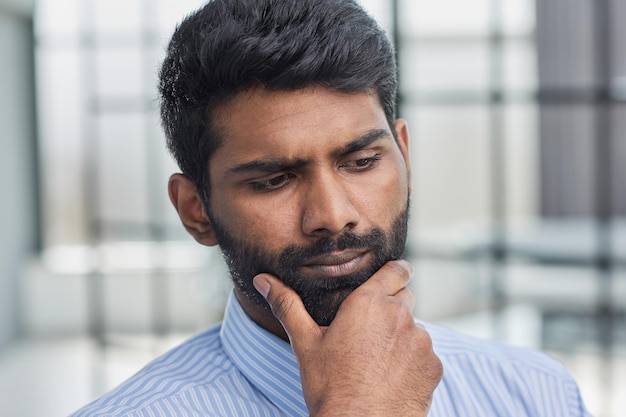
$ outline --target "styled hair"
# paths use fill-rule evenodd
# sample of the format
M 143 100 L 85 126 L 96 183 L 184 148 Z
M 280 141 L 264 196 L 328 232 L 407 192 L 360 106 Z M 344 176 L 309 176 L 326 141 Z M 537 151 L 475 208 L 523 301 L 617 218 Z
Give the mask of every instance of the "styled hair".
M 183 173 L 193 181 L 205 204 L 208 204 L 209 192 L 208 163 L 212 154 L 220 145 L 220 130 L 211 123 L 215 109 L 240 93 L 254 87 L 260 87 L 270 90 L 295 90 L 311 86 L 319 86 L 343 92 L 365 92 L 377 95 L 390 126 L 395 118 L 397 81 L 394 51 L 388 39 L 376 22 L 354 0 L 213 0 L 188 16 L 178 25 L 171 39 L 159 75 L 160 108 L 162 123 L 168 146 Z

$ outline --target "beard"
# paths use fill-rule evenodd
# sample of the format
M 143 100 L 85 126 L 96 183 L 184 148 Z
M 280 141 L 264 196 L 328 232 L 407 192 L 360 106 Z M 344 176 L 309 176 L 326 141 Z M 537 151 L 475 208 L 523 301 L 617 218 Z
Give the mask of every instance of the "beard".
M 328 326 L 333 320 L 341 304 L 348 295 L 366 281 L 388 261 L 401 258 L 404 252 L 406 242 L 409 205 L 408 201 L 405 208 L 395 219 L 391 228 L 387 233 L 380 228 L 374 227 L 359 235 L 351 231 L 347 231 L 335 238 L 323 237 L 307 245 L 290 245 L 277 254 L 270 253 L 261 246 L 234 237 L 213 215 L 209 215 L 217 239 L 234 284 L 241 293 L 260 307 L 270 311 L 269 305 L 260 293 L 253 287 L 253 278 L 260 273 L 270 273 L 290 287 L 300 296 L 307 311 L 319 326 Z M 372 254 L 370 261 L 358 271 L 350 275 L 329 278 L 300 273 L 307 261 L 315 257 L 346 249 L 367 250 Z

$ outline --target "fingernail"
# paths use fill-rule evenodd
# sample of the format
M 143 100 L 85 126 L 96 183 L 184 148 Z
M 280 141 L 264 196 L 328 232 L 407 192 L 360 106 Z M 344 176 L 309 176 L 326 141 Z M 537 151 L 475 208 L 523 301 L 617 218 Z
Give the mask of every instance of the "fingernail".
M 261 275 L 256 275 L 253 280 L 253 284 L 256 290 L 265 298 L 267 298 L 267 296 L 270 290 L 271 286 L 270 282 L 265 277 Z

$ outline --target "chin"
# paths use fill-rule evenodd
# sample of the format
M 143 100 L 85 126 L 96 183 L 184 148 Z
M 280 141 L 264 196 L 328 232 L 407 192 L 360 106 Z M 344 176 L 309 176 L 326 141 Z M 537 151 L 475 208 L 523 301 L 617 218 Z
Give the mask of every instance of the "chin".
M 322 289 L 315 294 L 300 294 L 306 309 L 316 323 L 321 326 L 327 326 L 331 324 L 343 302 L 361 283 L 352 282 L 350 286 L 343 286 L 343 288 L 323 291 Z

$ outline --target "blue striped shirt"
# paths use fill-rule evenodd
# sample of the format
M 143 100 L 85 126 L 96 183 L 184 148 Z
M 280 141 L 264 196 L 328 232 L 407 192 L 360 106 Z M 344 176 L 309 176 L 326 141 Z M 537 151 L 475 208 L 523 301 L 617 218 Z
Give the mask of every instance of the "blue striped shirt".
M 152 362 L 117 388 L 75 413 L 72 417 L 100 416 L 133 417 L 164 416 L 188 417 L 209 416 L 252 416 L 256 417 L 309 416 L 303 397 L 297 362 L 290 345 L 256 325 L 245 313 L 232 294 L 222 323 L 190 339 Z M 475 339 L 438 326 L 424 324 L 433 339 L 434 349 L 444 365 L 444 376 L 435 391 L 429 417 L 491 416 L 508 417 L 578 417 L 589 416 L 582 402 L 577 385 L 561 364 L 538 352 Z

